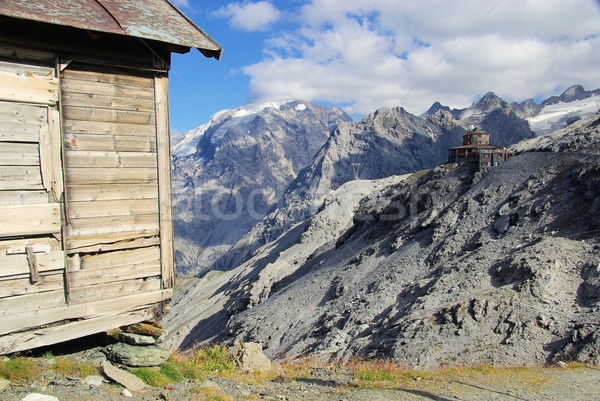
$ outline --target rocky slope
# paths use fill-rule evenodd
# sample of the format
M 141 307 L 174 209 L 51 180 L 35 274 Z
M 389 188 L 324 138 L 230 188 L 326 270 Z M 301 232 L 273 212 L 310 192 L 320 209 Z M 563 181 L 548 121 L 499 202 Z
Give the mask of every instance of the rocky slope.
M 215 114 L 208 123 L 177 138 L 173 146 L 173 192 L 176 262 L 178 275 L 200 275 L 209 269 L 215 259 L 224 253 L 276 204 L 286 187 L 309 162 L 328 138 L 332 129 L 339 123 L 352 119 L 338 108 L 320 106 L 310 102 L 286 99 L 280 101 L 268 102 L 256 101 L 247 105 Z
M 578 146 L 520 145 L 527 152 L 489 171 L 478 171 L 470 165 L 445 165 L 407 177 L 393 177 L 373 183 L 350 181 L 333 193 L 318 214 L 256 251 L 248 261 L 230 272 L 214 272 L 200 281 L 187 281 L 176 295 L 167 324 L 171 332 L 171 345 L 187 345 L 204 340 L 261 342 L 269 356 L 312 354 L 341 358 L 357 355 L 392 357 L 423 369 L 448 364 L 490 363 L 499 364 L 541 363 L 563 357 L 600 364 L 600 304 L 600 219 L 600 157 L 597 153 L 600 116 L 576 123 L 552 137 L 553 143 L 570 143 Z M 343 213 L 328 212 L 329 207 L 346 203 L 359 206 Z M 376 185 L 367 191 L 354 189 L 355 197 L 344 196 L 352 187 Z

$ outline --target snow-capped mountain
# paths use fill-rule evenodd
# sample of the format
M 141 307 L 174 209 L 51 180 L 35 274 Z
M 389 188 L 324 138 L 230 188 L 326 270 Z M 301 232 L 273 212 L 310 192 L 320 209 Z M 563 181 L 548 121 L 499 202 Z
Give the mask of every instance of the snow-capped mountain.
M 288 99 L 258 100 L 246 105 L 217 113 L 205 124 L 176 138 L 172 145 L 174 225 L 177 273 L 181 275 L 201 275 L 225 252 L 276 204 L 286 187 L 309 162 L 328 138 L 332 129 L 342 121 L 352 121 L 340 108 L 320 106 L 310 102 Z
M 515 102 L 509 104 L 491 92 L 486 93 L 481 99 L 466 109 L 453 109 L 436 102 L 424 113 L 420 117 L 425 118 L 440 109 L 448 111 L 456 118 L 468 126 L 477 126 L 494 135 L 500 132 L 513 131 L 522 131 L 515 136 L 521 137 L 523 132 L 530 130 L 533 136 L 539 136 L 563 128 L 577 120 L 590 117 L 600 110 L 600 89 L 589 91 L 585 90 L 581 85 L 573 85 L 567 89 L 559 96 L 552 96 L 538 105 L 532 98 L 519 103 Z M 500 127 L 497 123 L 493 121 L 498 113 L 502 113 L 510 118 L 504 120 L 504 126 Z M 500 145 L 506 145 L 517 141 L 510 140 L 505 143 L 495 142 Z M 525 122 L 529 126 L 525 128 Z M 495 127 L 500 131 L 494 131 Z

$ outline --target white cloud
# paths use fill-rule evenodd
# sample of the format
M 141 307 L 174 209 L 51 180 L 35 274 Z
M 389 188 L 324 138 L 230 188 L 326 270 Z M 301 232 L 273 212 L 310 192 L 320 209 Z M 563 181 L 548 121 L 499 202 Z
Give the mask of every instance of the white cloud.
M 423 113 L 436 99 L 452 107 L 467 107 L 476 96 L 491 90 L 507 100 L 523 100 L 530 97 L 553 95 L 573 84 L 580 83 L 590 90 L 600 87 L 600 20 L 600 4 L 594 0 L 499 0 L 492 2 L 469 0 L 450 2 L 445 0 L 399 1 L 391 0 L 313 0 L 298 11 L 299 28 L 281 33 L 267 43 L 264 60 L 241 70 L 251 78 L 250 96 L 291 96 L 342 104 L 349 113 L 365 114 L 383 106 L 402 106 L 412 113 Z
M 230 24 L 233 28 L 246 31 L 258 31 L 266 29 L 272 23 L 278 20 L 280 16 L 280 11 L 267 1 L 258 1 L 260 2 L 231 3 L 212 13 L 213 16 L 229 18 Z

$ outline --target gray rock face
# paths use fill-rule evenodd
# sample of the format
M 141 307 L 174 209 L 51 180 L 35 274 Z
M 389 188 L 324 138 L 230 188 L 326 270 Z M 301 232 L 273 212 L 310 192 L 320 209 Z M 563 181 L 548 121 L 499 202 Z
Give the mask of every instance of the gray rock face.
M 179 138 L 173 146 L 173 175 L 175 246 L 177 271 L 179 275 L 203 275 L 218 257 L 222 255 L 268 212 L 272 206 L 276 205 L 284 190 L 302 168 L 309 164 L 315 154 L 328 138 L 332 129 L 339 123 L 352 120 L 339 108 L 319 106 L 311 102 L 290 101 L 274 104 L 255 103 L 216 114 L 208 124 Z
M 174 327 L 172 332 L 189 343 L 196 339 L 230 342 L 251 341 L 263 344 L 267 356 L 313 354 L 343 359 L 355 355 L 383 358 L 390 357 L 420 368 L 438 367 L 443 364 L 541 364 L 554 360 L 572 359 L 594 363 L 600 362 L 599 283 L 600 243 L 596 234 L 600 228 L 600 156 L 582 146 L 571 152 L 536 152 L 534 144 L 520 149 L 527 152 L 493 169 L 480 172 L 470 165 L 446 165 L 386 184 L 364 196 L 354 212 L 351 224 L 333 237 L 321 234 L 333 224 L 318 224 L 316 219 L 294 227 L 275 241 L 257 250 L 247 262 L 230 272 L 185 287 L 189 297 L 197 290 L 205 294 L 192 306 L 191 298 L 186 298 L 185 309 L 198 314 L 186 322 L 197 322 L 198 327 Z M 588 138 L 598 130 L 598 117 L 577 123 L 563 131 L 563 137 Z M 333 198 L 325 203 L 317 216 L 323 216 L 338 203 Z M 202 328 L 213 327 L 211 338 L 201 337 Z M 212 314 L 211 305 L 216 303 L 223 314 Z M 321 244 L 307 241 L 323 237 Z M 171 308 L 177 313 L 179 298 Z M 359 179 L 344 187 L 362 184 Z
M 113 362 L 133 367 L 148 366 L 158 366 L 164 364 L 170 356 L 170 351 L 166 349 L 153 345 L 143 346 L 136 346 L 124 343 L 117 343 L 108 346 L 104 349 L 104 353 L 108 356 L 106 357 Z
M 272 241 L 297 224 L 305 220 L 316 213 L 322 205 L 325 198 L 345 183 L 355 179 L 355 171 L 359 179 L 372 180 L 416 171 L 432 167 L 446 160 L 448 148 L 461 141 L 462 135 L 467 130 L 447 112 L 441 110 L 424 120 L 413 115 L 400 108 L 389 109 L 383 108 L 357 122 L 342 123 L 333 132 L 330 139 L 319 151 L 309 166 L 301 171 L 298 176 L 288 187 L 278 208 L 270 213 L 259 223 L 255 226 L 234 246 L 212 266 L 218 270 L 226 270 L 243 262 L 257 249 L 265 243 L 267 235 Z

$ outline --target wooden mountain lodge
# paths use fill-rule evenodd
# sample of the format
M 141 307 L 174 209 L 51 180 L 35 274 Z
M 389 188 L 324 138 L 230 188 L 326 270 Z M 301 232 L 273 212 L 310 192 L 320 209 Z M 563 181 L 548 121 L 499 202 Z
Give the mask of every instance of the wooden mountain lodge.
M 462 146 L 454 147 L 449 149 L 448 163 L 462 163 L 466 162 L 475 163 L 481 168 L 496 166 L 514 156 L 513 152 L 504 147 L 493 145 L 489 143 L 490 138 L 490 134 L 479 130 L 477 127 L 463 135 L 463 142 Z
M 207 57 L 220 58 L 221 47 L 167 0 L 0 0 L 0 354 L 52 344 L 149 319 L 159 319 L 172 295 L 174 280 L 168 93 L 168 75 L 171 52 L 184 53 L 195 47 Z

